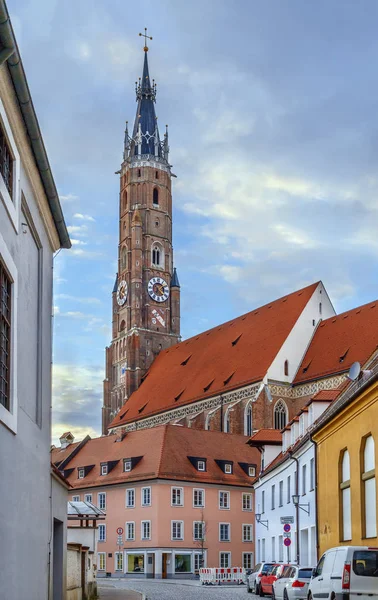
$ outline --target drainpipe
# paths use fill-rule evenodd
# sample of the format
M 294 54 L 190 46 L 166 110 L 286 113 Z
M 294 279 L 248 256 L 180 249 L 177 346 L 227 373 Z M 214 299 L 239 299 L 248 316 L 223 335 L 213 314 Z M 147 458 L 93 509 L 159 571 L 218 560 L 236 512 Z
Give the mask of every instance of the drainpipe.
M 319 550 L 320 544 L 319 544 L 318 513 L 318 487 L 317 466 L 318 462 L 317 455 L 317 444 L 313 439 L 310 433 L 310 440 L 313 445 L 315 450 L 314 453 L 314 464 L 315 486 L 315 519 L 316 541 L 316 560 L 319 560 Z
M 296 560 L 298 567 L 300 563 L 300 558 L 299 535 L 299 507 L 298 503 L 295 507 L 296 515 Z M 289 451 L 290 458 L 295 461 L 297 466 L 296 470 L 295 485 L 295 494 L 298 495 L 299 493 L 299 462 L 297 458 L 293 456 L 292 452 Z
M 223 395 L 221 395 L 220 398 L 221 402 L 220 421 L 220 431 L 223 432 L 224 430 L 223 413 Z

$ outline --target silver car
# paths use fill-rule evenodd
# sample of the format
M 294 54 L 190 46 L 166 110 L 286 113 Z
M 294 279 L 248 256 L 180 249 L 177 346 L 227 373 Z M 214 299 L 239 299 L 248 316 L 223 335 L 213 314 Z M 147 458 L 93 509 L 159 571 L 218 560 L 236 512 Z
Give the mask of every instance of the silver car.
M 273 584 L 273 589 L 272 600 L 303 600 L 307 598 L 308 587 L 312 575 L 313 567 L 295 566 L 287 566 L 281 575 Z
M 258 593 L 258 589 L 260 581 L 260 577 L 268 572 L 276 563 L 268 562 L 270 563 L 266 563 L 262 562 L 264 563 L 259 563 L 253 568 L 252 572 L 248 575 L 247 580 L 247 591 L 250 593 Z

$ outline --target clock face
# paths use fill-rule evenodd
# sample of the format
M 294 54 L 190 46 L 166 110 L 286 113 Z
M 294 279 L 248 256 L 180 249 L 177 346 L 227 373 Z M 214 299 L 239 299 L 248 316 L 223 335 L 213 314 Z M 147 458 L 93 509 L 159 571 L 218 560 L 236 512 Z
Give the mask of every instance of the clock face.
M 118 286 L 117 291 L 117 302 L 119 306 L 123 306 L 125 303 L 127 298 L 127 294 L 128 290 L 127 283 L 125 280 L 121 280 Z
M 159 277 L 154 277 L 149 280 L 148 286 L 148 291 L 151 298 L 157 302 L 164 302 L 168 299 L 169 295 L 169 289 L 168 285 L 165 280 Z

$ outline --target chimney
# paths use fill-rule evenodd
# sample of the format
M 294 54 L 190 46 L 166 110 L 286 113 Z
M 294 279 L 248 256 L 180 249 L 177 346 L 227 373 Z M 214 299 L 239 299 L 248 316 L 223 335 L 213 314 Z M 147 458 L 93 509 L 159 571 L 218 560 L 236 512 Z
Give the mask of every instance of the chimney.
M 65 449 L 68 445 L 72 444 L 74 440 L 74 437 L 71 432 L 66 432 L 58 439 L 60 440 L 61 448 L 61 449 Z

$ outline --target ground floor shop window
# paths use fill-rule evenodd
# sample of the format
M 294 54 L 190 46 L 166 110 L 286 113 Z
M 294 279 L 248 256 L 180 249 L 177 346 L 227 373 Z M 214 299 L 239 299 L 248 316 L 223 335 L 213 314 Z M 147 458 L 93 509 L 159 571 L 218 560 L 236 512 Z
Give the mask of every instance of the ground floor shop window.
M 176 554 L 175 557 L 175 572 L 178 573 L 186 573 L 191 572 L 191 555 L 189 554 Z
M 128 572 L 144 572 L 144 555 L 134 554 L 129 554 L 128 557 Z

